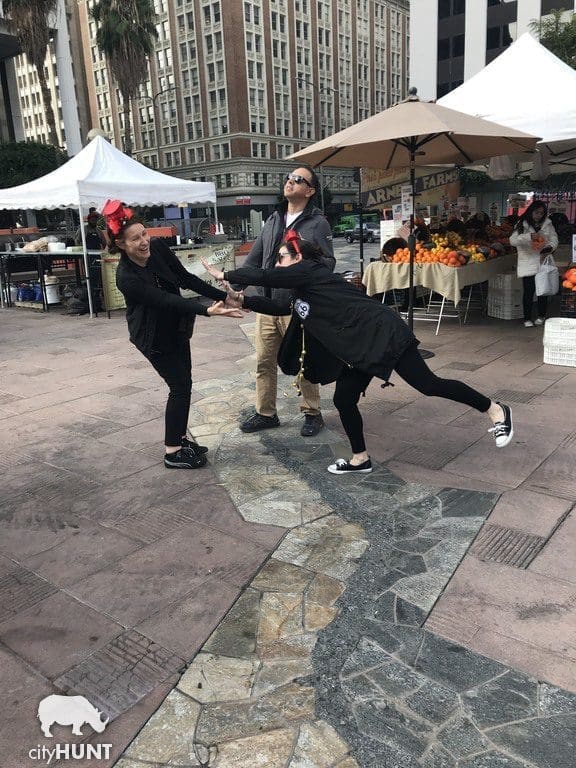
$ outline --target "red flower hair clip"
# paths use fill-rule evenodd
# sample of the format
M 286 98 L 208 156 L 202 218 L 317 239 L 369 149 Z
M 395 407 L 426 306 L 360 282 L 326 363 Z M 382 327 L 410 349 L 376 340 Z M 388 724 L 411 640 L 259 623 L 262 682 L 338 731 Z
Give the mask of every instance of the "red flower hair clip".
M 286 232 L 284 240 L 287 244 L 291 244 L 294 248 L 297 254 L 301 256 L 302 255 L 299 247 L 300 235 L 296 230 L 290 229 Z
M 117 200 L 108 200 L 105 204 L 102 210 L 102 214 L 106 222 L 108 228 L 114 235 L 118 235 L 124 225 L 133 217 L 133 213 L 132 209 L 123 207 L 121 201 Z

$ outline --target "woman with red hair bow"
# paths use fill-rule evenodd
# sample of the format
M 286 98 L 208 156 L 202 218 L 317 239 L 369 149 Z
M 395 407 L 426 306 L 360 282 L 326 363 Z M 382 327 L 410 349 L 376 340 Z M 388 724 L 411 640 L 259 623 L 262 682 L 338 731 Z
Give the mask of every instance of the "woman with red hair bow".
M 192 384 L 190 342 L 196 315 L 242 317 L 242 311 L 225 305 L 226 293 L 214 287 L 187 271 L 169 247 L 160 239 L 151 239 L 144 223 L 119 201 L 108 201 L 102 212 L 107 225 L 111 253 L 120 252 L 121 256 L 116 275 L 116 285 L 125 298 L 127 307 L 126 315 L 131 342 L 138 348 L 168 385 L 169 391 L 165 414 L 165 450 L 164 463 L 167 468 L 182 468 L 195 469 L 205 465 L 207 448 L 187 438 L 187 432 Z M 208 307 L 194 299 L 186 299 L 180 295 L 180 288 L 188 288 L 203 296 L 214 299 L 215 303 Z

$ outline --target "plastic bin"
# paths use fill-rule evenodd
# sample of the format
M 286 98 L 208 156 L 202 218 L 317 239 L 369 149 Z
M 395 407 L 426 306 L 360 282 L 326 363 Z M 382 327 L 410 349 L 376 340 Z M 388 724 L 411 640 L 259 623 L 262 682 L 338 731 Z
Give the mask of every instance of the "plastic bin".
M 45 277 L 45 284 L 47 301 L 48 305 L 60 303 L 60 297 L 58 281 L 58 277 L 49 275 Z
M 523 287 L 522 280 L 518 278 L 515 272 L 507 272 L 499 275 L 489 280 L 488 292 L 487 313 L 489 316 L 500 319 L 521 319 L 523 316 L 523 308 L 522 304 L 523 292 Z
M 560 317 L 561 318 L 550 318 L 545 322 L 543 339 L 544 351 L 544 357 L 543 362 L 548 364 L 565 366 L 576 367 L 576 319 Z

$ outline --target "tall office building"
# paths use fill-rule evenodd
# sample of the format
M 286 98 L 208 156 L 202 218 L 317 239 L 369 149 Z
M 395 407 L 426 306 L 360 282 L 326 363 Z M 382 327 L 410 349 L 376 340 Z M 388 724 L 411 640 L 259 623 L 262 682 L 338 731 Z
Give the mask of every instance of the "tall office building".
M 69 155 L 75 155 L 82 147 L 82 141 L 89 128 L 88 122 L 86 90 L 83 61 L 78 45 L 80 36 L 78 12 L 74 0 L 58 0 L 57 7 L 52 23 L 52 35 L 45 61 L 45 71 L 56 121 L 56 130 L 60 147 L 67 150 Z M 36 70 L 28 61 L 24 54 L 20 54 L 13 61 L 13 85 L 12 112 L 15 139 L 48 142 L 48 131 L 41 92 Z
M 576 0 L 411 0 L 410 34 L 412 53 L 410 64 L 410 84 L 417 87 L 420 98 L 433 99 L 441 97 L 481 70 L 521 35 L 529 31 L 531 23 L 547 16 L 553 9 L 564 8 L 568 14 L 576 10 Z M 519 83 L 523 73 L 518 73 Z
M 182 177 L 213 180 L 217 184 L 220 210 L 232 217 L 238 199 L 265 210 L 277 202 L 288 154 L 390 106 L 405 96 L 408 79 L 408 48 L 409 0 L 154 0 L 158 18 L 158 37 L 150 67 L 150 78 L 133 104 L 134 156 L 149 165 Z M 96 28 L 88 13 L 93 0 L 80 0 L 85 56 L 92 123 L 107 132 L 118 146 L 122 145 L 124 128 L 121 101 L 108 69 L 95 44 Z M 325 170 L 324 181 L 337 200 L 352 199 L 357 190 L 350 171 Z

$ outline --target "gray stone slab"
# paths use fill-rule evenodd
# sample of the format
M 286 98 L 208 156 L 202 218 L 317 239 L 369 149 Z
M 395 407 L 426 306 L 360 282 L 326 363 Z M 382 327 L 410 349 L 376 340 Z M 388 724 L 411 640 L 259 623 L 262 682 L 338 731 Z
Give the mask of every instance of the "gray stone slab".
M 464 717 L 456 717 L 438 732 L 437 737 L 438 741 L 453 755 L 458 758 L 463 758 L 479 752 L 488 749 L 490 745 L 489 743 L 471 721 Z
M 469 716 L 481 729 L 518 720 L 526 719 L 537 715 L 537 703 L 538 685 L 536 681 L 520 673 L 511 671 L 506 674 L 468 691 L 462 695 L 463 706 Z
M 390 701 L 378 700 L 357 702 L 353 707 L 353 714 L 358 727 L 362 734 L 378 742 L 397 747 L 416 757 L 420 757 L 427 749 L 430 730 L 423 722 L 411 717 L 398 709 Z
M 437 494 L 442 503 L 442 517 L 485 517 L 489 515 L 499 498 L 499 494 L 448 488 L 444 488 Z
M 539 704 L 540 712 L 545 715 L 568 713 L 576 713 L 576 693 L 572 693 L 544 683 L 540 685 L 539 698 Z
M 518 761 L 510 756 L 492 751 L 484 754 L 473 757 L 460 762 L 460 768 L 527 768 L 526 763 Z
M 422 768 L 456 768 L 457 764 L 455 759 L 439 745 L 434 745 L 422 759 L 421 764 Z
M 397 596 L 396 603 L 396 623 L 420 627 L 426 619 L 428 613 L 415 605 Z
M 423 678 L 412 670 L 410 666 L 399 661 L 392 659 L 387 663 L 367 673 L 368 678 L 376 683 L 380 689 L 391 697 L 396 697 L 403 696 L 419 687 L 423 683 Z
M 14 569 L 0 577 L 0 623 L 40 602 L 58 591 L 56 587 L 33 573 L 15 565 Z
M 368 670 L 390 661 L 390 654 L 375 642 L 365 638 L 361 638 L 353 652 L 346 661 L 341 671 L 341 677 L 345 678 Z
M 256 638 L 259 620 L 260 594 L 254 590 L 248 589 L 241 595 L 204 646 L 204 650 L 213 654 L 227 656 L 234 658 L 250 658 L 254 653 L 256 646 Z
M 470 651 L 461 646 L 426 632 L 423 645 L 415 665 L 416 670 L 456 691 L 463 691 L 492 679 L 508 670 L 505 666 Z
M 418 715 L 433 723 L 438 724 L 445 722 L 456 710 L 459 706 L 459 701 L 456 693 L 452 690 L 438 683 L 427 680 L 423 686 L 406 699 L 407 706 Z
M 576 714 L 551 716 L 540 719 L 531 719 L 492 729 L 487 734 L 492 742 L 502 747 L 509 753 L 520 759 L 524 759 L 537 766 L 544 768 L 574 768 L 576 749 Z

